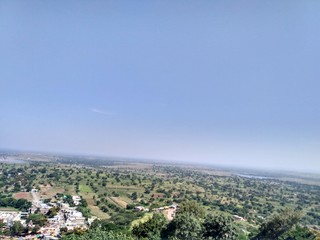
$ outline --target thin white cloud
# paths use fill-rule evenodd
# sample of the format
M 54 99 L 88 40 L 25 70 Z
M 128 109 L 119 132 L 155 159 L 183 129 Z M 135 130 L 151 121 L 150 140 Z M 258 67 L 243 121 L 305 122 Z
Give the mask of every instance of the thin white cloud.
M 95 108 L 91 108 L 90 111 L 98 114 L 106 115 L 111 116 L 116 115 L 116 114 L 115 112 L 107 111 Z

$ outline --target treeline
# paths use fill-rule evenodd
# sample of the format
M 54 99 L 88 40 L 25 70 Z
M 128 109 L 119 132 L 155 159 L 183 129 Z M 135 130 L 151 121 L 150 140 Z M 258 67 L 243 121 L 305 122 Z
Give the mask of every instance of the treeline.
M 0 207 L 12 207 L 20 210 L 21 211 L 26 211 L 31 207 L 32 203 L 24 199 L 17 199 L 19 200 L 12 198 L 14 197 L 8 197 L 10 196 L 0 194 Z
M 169 223 L 162 213 L 156 213 L 147 221 L 129 228 L 123 225 L 118 225 L 117 222 L 111 222 L 107 220 L 99 221 L 95 221 L 88 232 L 79 232 L 67 235 L 62 238 L 64 240 L 78 239 L 83 240 L 87 239 L 106 240 L 132 240 L 136 239 L 143 240 L 202 240 L 206 239 L 223 240 L 296 240 L 308 239 L 313 240 L 319 239 L 320 235 L 305 227 L 298 225 L 301 216 L 300 212 L 285 209 L 281 213 L 274 215 L 262 224 L 260 228 L 250 233 L 245 231 L 234 222 L 233 219 L 226 215 L 211 213 L 207 213 L 199 204 L 194 201 L 188 201 L 181 204 L 175 218 Z

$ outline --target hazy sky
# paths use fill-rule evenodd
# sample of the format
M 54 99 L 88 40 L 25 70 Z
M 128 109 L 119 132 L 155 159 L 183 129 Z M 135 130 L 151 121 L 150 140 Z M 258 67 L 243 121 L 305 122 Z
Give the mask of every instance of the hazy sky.
M 115 156 L 204 162 L 237 166 L 320 171 L 320 1 L 284 1 L 188 1 L 92 1 L 0 1 L 0 148 L 75 153 L 82 153 Z

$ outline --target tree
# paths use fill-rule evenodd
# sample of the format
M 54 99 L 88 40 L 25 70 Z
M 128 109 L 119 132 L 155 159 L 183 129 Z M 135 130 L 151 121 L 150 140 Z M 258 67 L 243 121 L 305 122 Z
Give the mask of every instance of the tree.
M 63 235 L 62 240 L 75 240 L 73 239 L 82 240 L 134 240 L 131 236 L 125 233 L 110 231 L 105 231 L 98 229 L 92 229 L 82 235 L 77 235 L 73 234 L 64 236 Z
M 105 231 L 121 231 L 122 229 L 121 227 L 116 224 L 105 219 L 101 220 L 96 219 L 91 225 L 91 229 L 98 228 Z
M 10 228 L 10 232 L 11 236 L 20 236 L 24 234 L 26 229 L 23 226 L 20 222 L 17 221 L 16 220 Z
M 131 210 L 135 208 L 135 204 L 127 204 L 126 209 Z
M 164 238 L 169 237 L 172 239 L 190 240 L 194 240 L 201 239 L 202 233 L 202 223 L 200 219 L 194 216 L 194 215 L 187 212 L 182 212 L 184 213 L 179 213 L 169 224 L 167 228 L 163 233 Z
M 197 218 L 204 218 L 205 214 L 205 211 L 203 207 L 199 205 L 196 201 L 185 201 L 179 205 L 179 209 L 177 213 L 178 214 L 187 213 L 192 215 L 196 217 Z
M 137 192 L 133 192 L 131 195 L 131 199 L 133 200 L 137 200 L 138 196 Z
M 316 238 L 315 234 L 306 227 L 298 226 L 296 226 L 296 227 L 287 232 L 280 237 L 281 240 L 295 240 L 314 239 Z
M 47 223 L 47 216 L 46 216 L 42 214 L 30 214 L 28 218 L 27 217 L 27 222 L 28 224 L 31 220 L 32 222 L 32 223 L 36 225 L 43 226 Z
M 204 228 L 204 233 L 203 235 L 205 239 L 219 239 L 223 240 L 227 239 L 229 240 L 238 239 L 237 232 L 235 226 L 234 226 L 231 218 L 230 217 L 226 217 L 222 215 L 214 215 L 211 214 L 207 215 L 203 224 Z
M 54 208 L 50 208 L 46 215 L 49 217 L 47 218 L 51 218 L 58 214 L 58 213 L 60 210 L 60 208 L 58 207 L 52 207 Z
M 154 214 L 152 217 L 152 218 L 145 222 L 140 224 L 133 227 L 132 231 L 133 235 L 134 235 L 139 238 L 145 238 L 149 239 L 154 238 L 160 238 L 160 235 L 165 226 L 166 226 L 167 222 L 165 218 L 162 214 Z
M 300 212 L 296 212 L 291 209 L 286 209 L 277 214 L 272 217 L 267 221 L 261 225 L 259 234 L 255 237 L 252 239 L 257 240 L 268 240 L 270 239 L 275 240 L 280 238 L 280 236 L 288 231 L 296 224 L 297 224 L 301 217 L 301 213 Z
M 40 227 L 38 226 L 36 226 L 31 229 L 31 234 L 37 234 L 40 229 Z

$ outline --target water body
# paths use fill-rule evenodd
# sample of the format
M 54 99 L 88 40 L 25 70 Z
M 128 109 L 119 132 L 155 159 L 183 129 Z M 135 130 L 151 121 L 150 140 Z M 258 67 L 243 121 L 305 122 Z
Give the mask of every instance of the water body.
M 270 177 L 263 176 L 253 175 L 239 174 L 237 174 L 237 176 L 244 177 L 244 178 L 259 179 L 273 179 Z

